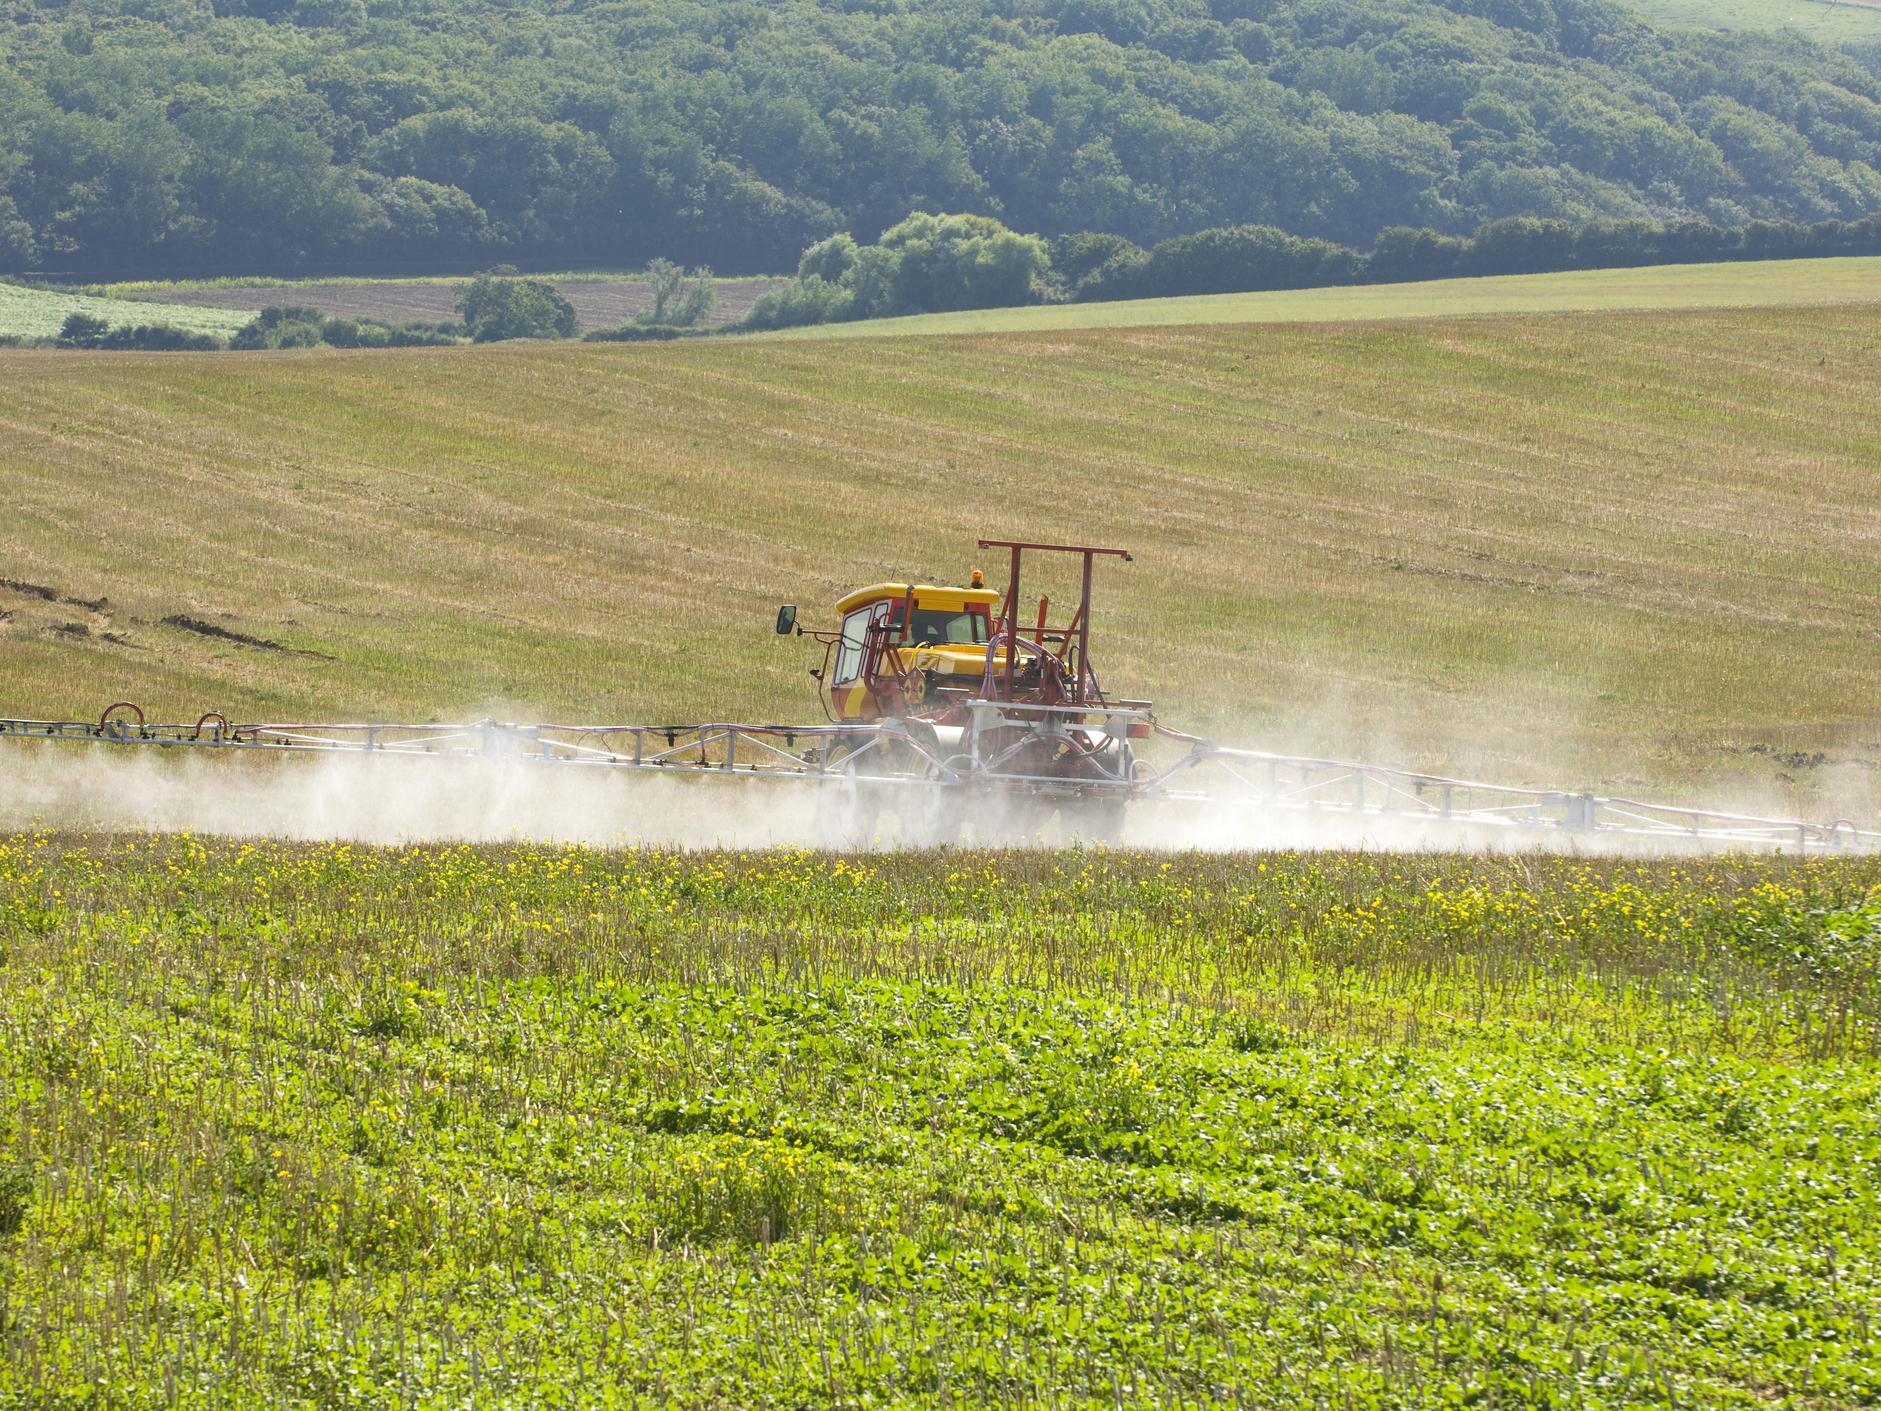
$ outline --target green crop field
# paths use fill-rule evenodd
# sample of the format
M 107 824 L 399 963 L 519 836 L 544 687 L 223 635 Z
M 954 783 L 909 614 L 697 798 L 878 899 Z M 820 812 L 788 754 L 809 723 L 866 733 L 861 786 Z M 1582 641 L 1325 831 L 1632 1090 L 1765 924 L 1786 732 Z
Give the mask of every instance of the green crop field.
M 1234 742 L 1391 759 L 1517 783 L 1562 784 L 1875 818 L 1881 733 L 1873 713 L 1881 498 L 1881 305 L 1050 331 L 998 336 L 222 355 L 0 353 L 0 459 L 7 463 L 9 512 L 0 522 L 4 714 L 84 718 L 119 698 L 185 721 L 212 707 L 251 719 L 816 720 L 811 646 L 769 635 L 776 603 L 798 601 L 813 624 L 847 588 L 887 577 L 962 581 L 981 535 L 1122 544 L 1138 556 L 1099 578 L 1099 663 L 1114 691 L 1155 698 L 1170 722 Z M 1074 585 L 1044 576 L 1032 587 L 1061 597 Z
M 1860 1407 L 1881 1399 L 1881 1204 L 1872 1179 L 1881 1156 L 1881 863 L 1722 861 L 1693 864 L 1276 855 L 1225 860 L 1110 854 L 701 855 L 260 844 L 18 835 L 0 839 L 0 1404 L 23 1407 L 1261 1406 Z
M 1629 6 L 1656 24 L 1669 27 L 1736 32 L 1783 32 L 1799 34 L 1826 44 L 1881 39 L 1881 7 L 1861 0 L 1732 0 L 1628 0 Z
M 105 319 L 112 328 L 142 324 L 164 324 L 196 332 L 214 333 L 225 337 L 252 320 L 254 310 L 203 306 L 149 299 L 131 299 L 36 289 L 0 281 L 0 337 L 38 339 L 55 337 L 69 314 L 79 312 Z

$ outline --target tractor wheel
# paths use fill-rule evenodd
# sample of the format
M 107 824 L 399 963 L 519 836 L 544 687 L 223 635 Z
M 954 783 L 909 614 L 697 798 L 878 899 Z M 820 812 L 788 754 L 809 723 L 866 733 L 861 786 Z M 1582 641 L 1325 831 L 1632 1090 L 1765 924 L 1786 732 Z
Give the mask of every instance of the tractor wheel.
M 1128 804 L 1127 798 L 1120 794 L 1105 794 L 1078 800 L 1075 804 L 1069 804 L 1061 811 L 1068 840 L 1113 847 L 1122 841 L 1126 823 Z
M 990 839 L 995 845 L 1012 846 L 1033 846 L 1048 842 L 1046 834 L 1057 806 L 1054 800 L 1029 794 L 992 795 L 986 802 L 987 809 L 986 824 Z
M 905 845 L 923 848 L 958 846 L 967 814 L 961 786 L 909 786 L 900 809 L 902 839 Z
M 906 846 L 926 848 L 958 844 L 965 816 L 962 785 L 950 781 L 949 770 L 941 761 L 946 752 L 935 726 L 929 721 L 913 718 L 901 722 L 906 742 L 898 742 L 891 757 L 896 773 L 907 782 L 895 791 L 893 806 L 899 818 L 901 842 Z
M 812 846 L 841 851 L 851 851 L 870 847 L 879 834 L 882 808 L 882 786 L 863 782 L 871 757 L 856 757 L 845 746 L 837 745 L 825 768 L 831 777 L 818 784 Z

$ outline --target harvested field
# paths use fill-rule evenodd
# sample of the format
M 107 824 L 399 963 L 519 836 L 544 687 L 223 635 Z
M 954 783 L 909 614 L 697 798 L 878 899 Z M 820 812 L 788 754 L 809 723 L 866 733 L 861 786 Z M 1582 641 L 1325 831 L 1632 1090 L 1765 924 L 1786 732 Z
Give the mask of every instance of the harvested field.
M 1138 555 L 1099 584 L 1104 678 L 1119 694 L 1153 696 L 1170 722 L 1227 740 L 1548 785 L 1875 817 L 1881 758 L 1875 695 L 1881 614 L 1881 367 L 1873 304 L 1842 307 L 1040 332 L 999 336 L 187 355 L 0 353 L 0 461 L 9 466 L 9 514 L 0 519 L 0 575 L 103 610 L 0 591 L 9 711 L 80 719 L 119 698 L 189 721 L 210 706 L 251 719 L 817 719 L 811 651 L 770 634 L 776 603 L 795 600 L 813 626 L 844 589 L 904 573 L 944 582 L 965 576 L 979 535 L 1124 544 Z M 271 652 L 164 624 L 176 615 L 297 650 Z
M 118 286 L 129 298 L 159 298 L 171 303 L 249 309 L 278 304 L 305 304 L 331 316 L 376 318 L 394 322 L 444 322 L 454 318 L 455 279 L 416 279 L 244 284 L 145 284 Z M 644 281 L 618 277 L 547 277 L 564 293 L 575 307 L 584 330 L 622 325 L 650 306 L 652 298 Z M 781 278 L 755 278 L 718 280 L 718 301 L 709 322 L 715 325 L 737 322 L 763 293 L 783 282 Z

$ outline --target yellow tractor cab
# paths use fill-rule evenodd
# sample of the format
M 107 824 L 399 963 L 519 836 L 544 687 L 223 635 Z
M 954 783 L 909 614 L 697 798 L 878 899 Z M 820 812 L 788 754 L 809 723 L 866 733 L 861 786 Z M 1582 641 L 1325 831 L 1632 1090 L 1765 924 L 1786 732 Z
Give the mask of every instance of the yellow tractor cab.
M 986 673 L 987 648 L 1000 595 L 989 588 L 881 583 L 851 592 L 835 605 L 841 622 L 825 670 L 831 717 L 838 720 L 868 720 L 901 713 L 933 692 L 977 689 Z M 1003 662 L 1004 652 L 995 652 L 996 664 Z
M 1058 731 L 1069 754 L 1060 764 L 1080 778 L 1125 744 L 1108 738 L 1122 710 L 1142 717 L 1128 722 L 1129 738 L 1146 737 L 1150 727 L 1148 702 L 1111 701 L 1101 688 L 1090 654 L 1093 567 L 1097 558 L 1130 558 L 1122 549 L 981 539 L 979 547 L 1010 552 L 1010 578 L 1003 594 L 988 587 L 977 568 L 966 587 L 884 582 L 850 592 L 837 602 L 838 626 L 812 629 L 797 625 L 795 605 L 779 607 L 776 633 L 811 637 L 824 646 L 824 664 L 810 673 L 820 684 L 827 717 L 840 724 L 902 721 L 898 734 L 928 741 L 938 768 L 955 742 L 941 738 L 974 722 L 973 750 L 1002 734 L 1015 736 L 1004 749 L 1038 751 L 1015 737 Z M 1036 615 L 1019 613 L 1022 560 L 1027 553 L 1074 556 L 1081 561 L 1081 584 L 1074 611 L 1054 620 L 1049 597 L 1038 598 Z M 975 704 L 997 703 L 1005 707 L 992 727 Z M 1095 732 L 1086 721 L 1092 710 L 1106 711 L 1107 724 Z

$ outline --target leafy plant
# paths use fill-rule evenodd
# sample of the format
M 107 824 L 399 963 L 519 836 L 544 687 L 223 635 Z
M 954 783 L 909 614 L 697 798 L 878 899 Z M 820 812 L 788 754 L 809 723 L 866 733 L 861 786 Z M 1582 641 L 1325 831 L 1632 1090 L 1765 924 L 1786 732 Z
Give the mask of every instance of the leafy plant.
M 58 344 L 67 347 L 98 347 L 110 329 L 110 324 L 104 318 L 81 311 L 75 311 L 66 316 L 58 335 Z
M 524 338 L 571 338 L 580 327 L 573 304 L 549 281 L 484 274 L 457 289 L 457 306 L 466 332 L 475 343 Z
M 10 1163 L 0 1163 L 0 1237 L 17 1234 L 23 1223 L 32 1197 L 33 1183 L 30 1173 L 21 1167 Z
M 237 350 L 326 346 L 342 348 L 375 348 L 447 344 L 461 341 L 451 327 L 420 323 L 395 324 L 381 319 L 328 316 L 315 307 L 301 305 L 264 306 L 255 319 L 236 333 L 229 346 Z
M 939 215 L 917 212 L 883 233 L 876 245 L 860 246 L 846 236 L 832 237 L 805 250 L 793 285 L 764 295 L 746 318 L 746 328 L 776 328 L 845 319 L 974 308 L 1003 307 L 1035 302 L 1044 295 L 1049 256 L 1045 241 L 1011 231 L 993 218 L 975 215 Z
M 1784 926 L 1824 947 L 1871 945 L 1881 863 L 1272 853 L 1234 856 L 1069 852 L 868 855 L 328 845 L 36 834 L 0 838 L 0 1148 L 44 1154 L 44 1180 L 0 1162 L 1 1249 L 0 1401 L 82 1403 L 103 1365 L 124 1404 L 328 1403 L 586 1406 L 618 1394 L 621 1404 L 1167 1404 L 1170 1387 L 1205 1405 L 1764 1405 L 1764 1388 L 1805 1386 L 1819 1404 L 1868 1404 L 1881 1390 L 1862 1321 L 1881 1293 L 1881 1205 L 1872 1184 L 1881 997 L 1764 946 Z
M 693 327 L 710 314 L 715 305 L 716 289 L 709 269 L 701 268 L 690 272 L 672 261 L 657 259 L 648 264 L 645 275 L 653 300 L 652 306 L 635 317 L 636 324 L 673 328 Z

